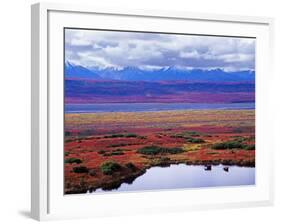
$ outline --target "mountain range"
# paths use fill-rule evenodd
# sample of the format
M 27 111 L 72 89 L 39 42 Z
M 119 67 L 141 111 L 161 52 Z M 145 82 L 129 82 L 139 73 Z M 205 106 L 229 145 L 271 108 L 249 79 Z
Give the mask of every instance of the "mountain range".
M 65 66 L 65 77 L 68 78 L 82 79 L 93 80 L 108 80 L 131 81 L 141 81 L 152 82 L 177 80 L 197 82 L 251 82 L 255 81 L 255 72 L 248 70 L 243 71 L 227 72 L 221 69 L 206 70 L 198 69 L 194 69 L 188 70 L 180 69 L 176 67 L 172 67 L 164 68 L 156 70 L 145 70 L 135 67 L 126 67 L 122 69 L 116 69 L 111 67 L 102 69 L 96 68 L 87 68 L 80 65 L 75 65 L 66 61 Z

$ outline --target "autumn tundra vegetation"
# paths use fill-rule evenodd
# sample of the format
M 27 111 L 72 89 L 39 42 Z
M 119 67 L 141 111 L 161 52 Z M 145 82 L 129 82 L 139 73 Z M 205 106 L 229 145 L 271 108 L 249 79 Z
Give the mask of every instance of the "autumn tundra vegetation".
M 148 168 L 155 166 L 168 166 L 172 164 L 205 165 L 207 170 L 213 165 L 222 164 L 228 166 L 234 165 L 246 167 L 255 167 L 255 128 L 254 123 L 255 117 L 254 110 L 189 110 L 185 111 L 138 112 L 95 113 L 65 114 L 65 194 L 93 192 L 97 189 L 109 190 L 116 189 L 123 183 L 132 183 L 136 178 L 145 173 Z

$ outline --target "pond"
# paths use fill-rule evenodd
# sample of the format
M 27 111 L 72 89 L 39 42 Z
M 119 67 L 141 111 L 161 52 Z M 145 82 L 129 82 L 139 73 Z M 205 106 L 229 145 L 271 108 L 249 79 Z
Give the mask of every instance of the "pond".
M 178 165 L 172 165 L 168 167 L 154 167 L 150 168 L 141 176 L 135 179 L 131 184 L 124 183 L 117 189 L 109 191 L 112 192 L 131 191 L 154 190 L 167 189 L 190 188 L 211 187 L 228 186 L 255 185 L 255 168 L 249 167 L 230 166 L 218 165 L 209 167 L 196 165 L 190 165 L 180 164 Z M 98 189 L 92 193 L 98 192 L 108 192 L 101 189 Z

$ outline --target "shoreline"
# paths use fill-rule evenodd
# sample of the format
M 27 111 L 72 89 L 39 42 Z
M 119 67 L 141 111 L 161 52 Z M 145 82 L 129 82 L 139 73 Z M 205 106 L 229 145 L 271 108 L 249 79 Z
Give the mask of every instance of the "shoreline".
M 148 169 L 155 167 L 169 167 L 172 165 L 177 165 L 184 164 L 188 166 L 214 166 L 223 165 L 229 167 L 236 166 L 240 167 L 244 167 L 255 168 L 255 161 L 232 161 L 228 160 L 229 161 L 178 161 L 164 162 L 160 164 L 156 165 L 151 165 L 139 170 L 126 176 L 121 176 L 119 179 L 113 180 L 110 182 L 104 183 L 97 186 L 88 186 L 84 188 L 77 189 L 73 189 L 68 191 L 65 191 L 65 194 L 86 194 L 87 192 L 92 193 L 96 193 L 94 192 L 98 189 L 102 189 L 103 191 L 107 191 L 116 190 L 124 183 L 132 184 L 137 178 L 145 174 Z
M 248 102 L 244 103 L 112 103 L 90 104 L 66 104 L 65 114 L 95 114 L 106 113 L 104 114 L 111 113 L 139 113 L 160 112 L 183 111 L 196 111 L 231 110 L 255 110 L 255 102 Z M 83 107 L 80 109 L 67 109 L 67 107 Z M 140 108 L 128 108 L 133 105 Z M 156 110 L 155 106 L 159 107 Z M 94 107 L 92 108 L 86 108 L 88 107 Z M 107 106 L 109 108 L 103 108 Z

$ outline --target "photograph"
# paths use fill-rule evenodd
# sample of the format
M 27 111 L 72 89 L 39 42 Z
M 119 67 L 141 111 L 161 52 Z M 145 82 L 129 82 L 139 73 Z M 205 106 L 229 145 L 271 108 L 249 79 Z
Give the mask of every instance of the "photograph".
M 63 63 L 64 71 L 64 194 L 98 194 L 189 189 L 217 188 L 239 186 L 252 186 L 256 185 L 255 158 L 255 82 L 256 37 L 207 35 L 192 33 L 173 33 L 121 30 L 92 29 L 64 27 L 64 60 L 56 63 Z

